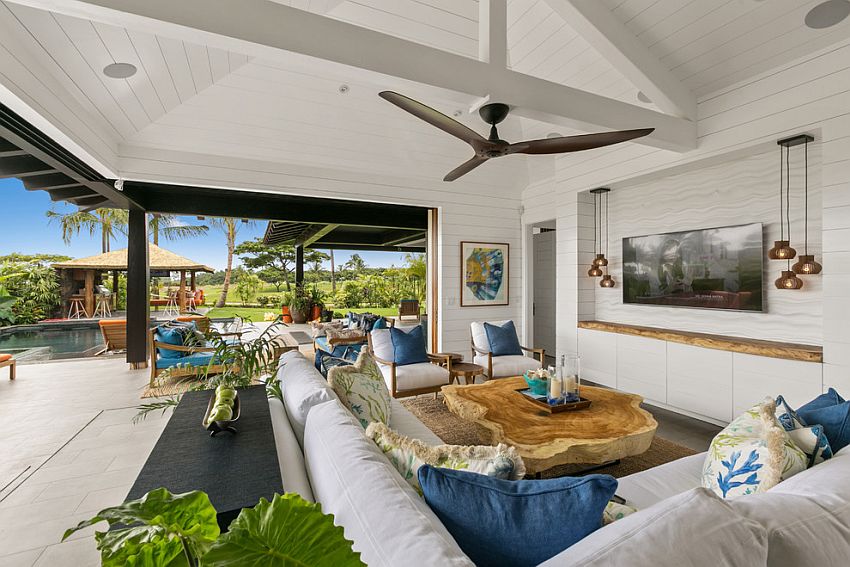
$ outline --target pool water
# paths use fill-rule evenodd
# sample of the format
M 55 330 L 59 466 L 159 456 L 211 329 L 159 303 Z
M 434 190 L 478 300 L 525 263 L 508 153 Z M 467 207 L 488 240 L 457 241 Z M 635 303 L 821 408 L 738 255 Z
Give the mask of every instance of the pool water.
M 104 344 L 99 328 L 95 326 L 55 326 L 37 325 L 10 329 L 0 330 L 0 351 L 14 354 L 21 362 L 92 356 L 100 350 Z

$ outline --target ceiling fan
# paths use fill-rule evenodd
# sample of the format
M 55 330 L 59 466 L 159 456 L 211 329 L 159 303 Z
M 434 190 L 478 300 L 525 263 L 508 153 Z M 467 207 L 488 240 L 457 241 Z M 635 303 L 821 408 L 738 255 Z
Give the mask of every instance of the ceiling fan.
M 484 121 L 491 125 L 489 137 L 485 138 L 461 123 L 413 99 L 392 91 L 381 91 L 379 96 L 402 109 L 469 144 L 475 152 L 474 156 L 444 176 L 444 181 L 454 181 L 490 159 L 517 153 L 530 154 L 552 154 L 581 151 L 616 144 L 645 136 L 653 132 L 654 128 L 637 129 L 541 139 L 510 143 L 500 139 L 496 126 L 506 118 L 510 110 L 508 105 L 500 103 L 491 103 L 483 105 L 479 110 L 479 114 Z

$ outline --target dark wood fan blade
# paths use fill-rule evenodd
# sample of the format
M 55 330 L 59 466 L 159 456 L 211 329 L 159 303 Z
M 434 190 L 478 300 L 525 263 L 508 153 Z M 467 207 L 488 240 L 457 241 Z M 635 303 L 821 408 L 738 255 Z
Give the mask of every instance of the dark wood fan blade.
M 508 153 L 541 154 L 553 154 L 579 151 L 602 147 L 624 142 L 645 136 L 653 132 L 654 128 L 639 129 L 599 133 L 524 141 L 511 144 L 508 148 Z
M 381 91 L 379 96 L 402 109 L 475 147 L 479 144 L 488 142 L 484 137 L 457 121 L 428 106 L 408 97 L 392 91 Z
M 450 172 L 444 177 L 444 181 L 451 182 L 468 173 L 488 160 L 490 158 L 482 157 L 476 155 L 476 156 L 465 162 Z

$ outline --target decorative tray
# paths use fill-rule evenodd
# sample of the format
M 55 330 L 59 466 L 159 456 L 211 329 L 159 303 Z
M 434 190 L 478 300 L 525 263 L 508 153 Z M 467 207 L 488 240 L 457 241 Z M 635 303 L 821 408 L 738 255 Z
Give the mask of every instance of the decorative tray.
M 533 394 L 529 388 L 522 388 L 515 390 L 540 408 L 550 413 L 557 413 L 585 409 L 591 405 L 591 400 L 580 397 L 578 401 L 567 402 L 559 404 L 548 404 L 547 396 L 541 395 Z
M 238 392 L 237 392 L 234 401 L 231 420 L 214 421 L 207 424 L 207 419 L 215 405 L 216 397 L 214 393 L 210 398 L 207 409 L 202 419 L 202 426 L 210 432 L 210 436 L 213 437 L 218 433 L 225 431 L 235 434 L 237 431 L 233 425 L 238 419 L 240 415 L 240 403 Z

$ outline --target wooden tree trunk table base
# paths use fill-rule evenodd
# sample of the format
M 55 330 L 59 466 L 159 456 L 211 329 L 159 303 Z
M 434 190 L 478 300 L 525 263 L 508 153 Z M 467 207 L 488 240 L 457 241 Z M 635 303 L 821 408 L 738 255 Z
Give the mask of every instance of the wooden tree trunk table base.
M 601 464 L 640 454 L 648 450 L 658 425 L 651 414 L 639 407 L 643 397 L 613 390 L 582 385 L 581 396 L 593 401 L 588 409 L 551 414 L 537 407 L 516 390 L 526 386 L 522 376 L 491 380 L 483 384 L 466 386 L 454 385 L 443 386 L 442 391 L 449 410 L 464 419 L 480 424 L 488 430 L 493 444 L 502 443 L 514 446 L 523 458 L 528 473 L 533 474 L 563 464 Z

